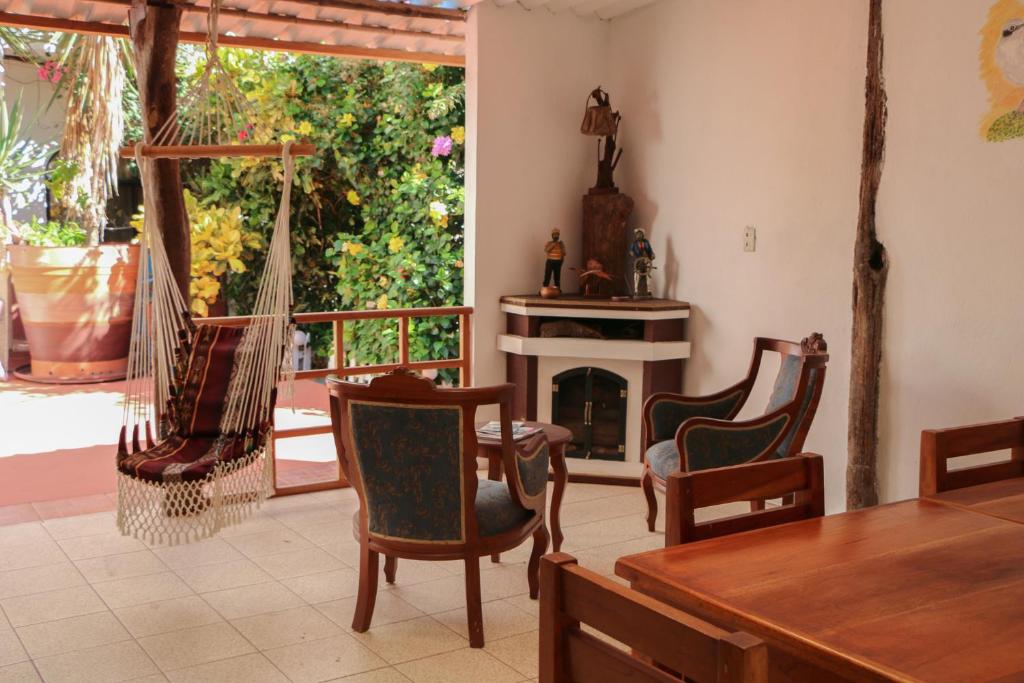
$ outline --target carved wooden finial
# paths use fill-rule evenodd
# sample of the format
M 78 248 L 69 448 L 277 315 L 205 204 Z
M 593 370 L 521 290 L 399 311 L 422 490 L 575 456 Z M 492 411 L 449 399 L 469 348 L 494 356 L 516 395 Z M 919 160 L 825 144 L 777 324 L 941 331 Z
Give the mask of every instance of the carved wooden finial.
M 808 337 L 804 338 L 801 342 L 801 348 L 804 353 L 823 353 L 827 352 L 827 343 L 824 337 L 821 333 L 814 332 Z

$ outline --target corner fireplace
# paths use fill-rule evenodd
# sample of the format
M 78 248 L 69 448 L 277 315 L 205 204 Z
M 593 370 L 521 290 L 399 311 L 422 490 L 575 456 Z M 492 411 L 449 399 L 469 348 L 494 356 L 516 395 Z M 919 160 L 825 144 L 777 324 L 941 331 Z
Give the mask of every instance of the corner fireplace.
M 552 378 L 551 419 L 553 423 L 566 427 L 573 433 L 573 440 L 566 448 L 566 455 L 570 457 L 623 462 L 626 456 L 626 435 L 628 404 L 628 381 L 620 375 L 596 367 L 580 367 L 561 372 Z
M 684 360 L 689 357 L 690 343 L 684 340 L 690 305 L 685 302 L 660 299 L 618 301 L 566 295 L 550 300 L 533 295 L 502 296 L 501 309 L 506 316 L 506 332 L 497 336 L 497 349 L 506 353 L 506 377 L 515 387 L 512 405 L 513 419 L 557 423 L 573 431 L 574 441 L 568 449 L 570 480 L 636 484 L 641 473 L 642 402 L 655 392 L 681 392 Z

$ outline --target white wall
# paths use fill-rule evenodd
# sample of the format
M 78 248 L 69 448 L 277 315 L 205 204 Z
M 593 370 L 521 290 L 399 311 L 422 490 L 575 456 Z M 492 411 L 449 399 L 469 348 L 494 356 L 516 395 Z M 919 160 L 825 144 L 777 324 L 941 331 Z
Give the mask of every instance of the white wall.
M 582 19 L 570 14 L 556 16 L 540 11 L 528 12 L 517 6 L 500 7 L 484 2 L 471 10 L 467 51 L 467 167 L 466 304 L 475 306 L 474 382 L 481 385 L 505 381 L 505 357 L 496 350 L 496 335 L 504 329 L 504 316 L 499 310 L 499 296 L 539 290 L 544 272 L 543 246 L 552 227 L 559 227 L 569 252 L 563 270 L 563 285 L 574 276 L 569 267 L 580 262 L 581 198 L 596 177 L 596 153 L 591 141 L 578 133 L 587 94 L 607 76 L 608 23 Z
M 611 22 L 611 92 L 624 115 L 622 188 L 638 198 L 640 224 L 652 226 L 652 239 L 663 265 L 663 293 L 692 301 L 696 308 L 690 331 L 695 356 L 687 365 L 687 389 L 693 392 L 714 391 L 737 378 L 745 366 L 750 338 L 756 334 L 797 338 L 817 329 L 827 335 L 831 356 L 825 394 L 807 446 L 826 455 L 829 509 L 843 509 L 849 362 L 852 244 L 857 211 L 868 2 L 821 2 L 817 0 L 667 0 Z M 941 3 L 907 0 L 885 4 L 886 69 L 890 111 L 887 158 L 878 213 L 879 232 L 891 259 L 884 349 L 880 477 L 885 501 L 916 496 L 920 430 L 1024 414 L 1024 361 L 1019 350 L 1024 328 L 1020 296 L 1024 289 L 1024 225 L 1019 212 L 1023 142 L 983 143 L 977 132 L 988 103 L 978 72 L 979 31 L 993 0 L 961 0 Z M 740 234 L 747 223 L 758 227 L 758 251 L 743 254 Z
M 888 153 L 879 208 L 879 227 L 892 259 L 887 302 L 882 445 L 886 461 L 882 474 L 884 495 L 891 499 L 915 494 L 920 429 L 1008 418 L 1024 414 L 1024 304 L 1024 220 L 1019 209 L 1024 192 L 1024 140 L 988 144 L 979 138 L 979 123 L 988 111 L 985 88 L 978 75 L 979 31 L 994 0 L 961 0 L 937 3 L 920 0 L 904 0 L 886 5 L 886 69 L 890 108 Z
M 686 389 L 693 393 L 717 390 L 742 376 L 755 334 L 797 339 L 817 330 L 826 334 L 831 354 L 825 393 L 806 447 L 826 455 L 829 511 L 844 508 L 853 239 L 857 215 L 868 3 L 809 0 L 666 0 L 604 23 L 485 5 L 474 11 L 469 75 L 471 124 L 479 135 L 468 187 L 476 189 L 477 380 L 481 383 L 504 379 L 504 359 L 493 351 L 493 337 L 504 325 L 494 302 L 501 293 L 534 288 L 540 275 L 539 246 L 552 223 L 559 223 L 578 259 L 579 194 L 592 182 L 591 146 L 575 132 L 588 88 L 606 84 L 623 118 L 618 185 L 637 200 L 636 225 L 649 228 L 660 268 L 655 277 L 657 294 L 693 302 L 690 332 L 694 356 L 686 365 Z M 979 33 L 993 0 L 902 0 L 885 6 L 886 69 L 890 111 L 888 147 L 878 214 L 879 231 L 891 260 L 885 327 L 880 474 L 885 501 L 916 496 L 920 430 L 1024 414 L 1024 355 L 1018 351 L 1024 328 L 1020 298 L 1024 288 L 1024 223 L 1019 212 L 1024 142 L 983 143 L 977 130 L 989 107 L 978 71 Z M 741 234 L 747 224 L 758 228 L 757 252 L 743 253 Z M 746 414 L 763 407 L 768 387 L 761 386 Z
M 33 140 L 40 144 L 54 143 L 53 149 L 55 153 L 63 128 L 65 108 L 63 99 L 55 102 L 49 107 L 54 91 L 54 85 L 40 79 L 34 66 L 11 58 L 4 58 L 5 99 L 9 109 L 21 97 L 23 117 L 22 137 Z M 34 215 L 45 219 L 45 206 L 42 199 L 44 189 L 41 183 L 36 183 L 35 188 L 36 201 L 15 211 L 15 219 L 19 221 L 27 221 Z
M 842 507 L 849 363 L 852 243 L 856 218 L 863 97 L 866 3 L 762 0 L 667 0 L 611 21 L 611 95 L 623 115 L 620 187 L 637 198 L 636 224 L 647 227 L 662 270 L 656 272 L 657 294 L 692 302 L 689 338 L 694 348 L 685 370 L 687 392 L 710 393 L 739 380 L 747 369 L 753 336 L 767 336 L 798 340 L 816 330 L 826 335 L 831 355 L 824 395 L 806 447 L 825 454 L 830 509 Z M 763 412 L 769 388 L 760 385 L 744 414 Z M 743 252 L 743 229 L 749 224 L 757 227 L 757 252 Z

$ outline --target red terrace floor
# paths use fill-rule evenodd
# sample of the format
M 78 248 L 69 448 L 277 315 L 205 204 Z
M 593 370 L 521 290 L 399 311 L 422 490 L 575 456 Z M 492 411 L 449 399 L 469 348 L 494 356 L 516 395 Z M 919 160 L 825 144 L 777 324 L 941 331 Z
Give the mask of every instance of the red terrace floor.
M 115 506 L 115 473 L 113 461 L 122 414 L 123 382 L 86 385 L 48 385 L 17 380 L 0 384 L 0 525 L 109 510 Z M 333 479 L 337 472 L 332 436 L 326 435 L 278 441 L 278 484 L 287 486 Z M 279 406 L 275 417 L 278 428 L 308 426 L 329 423 L 326 389 L 322 384 L 307 380 L 295 383 L 294 413 L 289 405 Z

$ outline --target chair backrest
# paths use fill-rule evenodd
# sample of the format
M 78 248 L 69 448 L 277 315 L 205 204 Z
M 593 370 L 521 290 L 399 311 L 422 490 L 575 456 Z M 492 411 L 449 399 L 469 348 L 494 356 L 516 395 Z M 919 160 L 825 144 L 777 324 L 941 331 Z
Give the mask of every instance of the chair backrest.
M 798 343 L 775 339 L 759 338 L 755 340 L 755 358 L 767 351 L 775 351 L 781 355 L 780 366 L 765 411 L 765 415 L 784 408 L 795 402 L 792 408 L 792 421 L 787 428 L 785 437 L 775 451 L 779 457 L 785 457 L 801 449 L 816 412 L 825 380 L 826 365 L 828 360 L 827 344 L 821 334 L 815 333 Z M 751 364 L 759 365 L 759 358 Z
M 921 496 L 1007 479 L 1024 476 L 1024 418 L 1020 417 L 1009 420 L 943 429 L 923 431 L 921 437 L 920 470 L 920 492 Z M 948 461 L 954 458 L 998 451 L 1011 449 L 1010 460 L 950 470 Z
M 673 473 L 667 481 L 667 504 L 666 545 L 670 546 L 817 517 L 824 516 L 823 460 L 819 454 L 801 454 L 793 457 L 698 471 Z M 782 497 L 782 505 L 719 519 L 696 523 L 695 510 L 722 504 L 745 501 L 757 501 Z
M 578 681 L 601 681 L 605 683 L 679 683 L 679 677 L 669 675 L 665 669 L 685 675 L 687 680 L 697 683 L 760 683 L 767 680 L 767 647 L 762 641 L 742 632 L 731 633 L 578 566 L 574 557 L 557 552 L 542 558 L 540 570 L 540 664 L 539 679 L 541 683 L 570 683 Z M 630 648 L 640 657 L 631 655 L 619 648 L 582 630 L 583 623 Z
M 235 354 L 246 328 L 206 324 L 199 324 L 191 337 L 189 356 L 185 371 L 174 401 L 176 415 L 172 416 L 177 432 L 183 436 L 215 437 L 220 434 L 220 424 L 235 361 Z
M 356 489 L 361 501 L 361 521 L 370 536 L 380 541 L 427 544 L 464 544 L 479 536 L 475 511 L 477 480 L 475 415 L 478 405 L 499 404 L 503 421 L 509 421 L 513 384 L 473 389 L 441 389 L 431 381 L 403 369 L 376 378 L 366 385 L 330 379 L 332 421 L 338 454 L 348 479 Z

